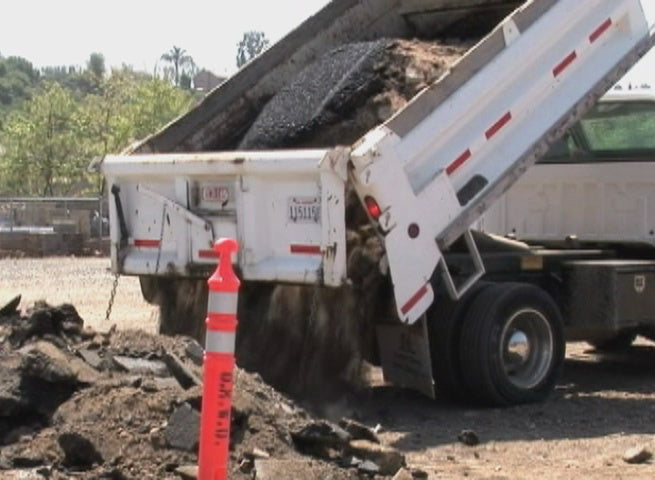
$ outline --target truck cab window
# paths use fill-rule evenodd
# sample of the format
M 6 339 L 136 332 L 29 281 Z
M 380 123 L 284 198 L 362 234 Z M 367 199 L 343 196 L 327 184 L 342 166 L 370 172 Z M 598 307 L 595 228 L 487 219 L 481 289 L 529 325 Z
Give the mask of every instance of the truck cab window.
M 589 149 L 594 155 L 601 157 L 616 157 L 652 155 L 655 151 L 655 102 L 636 102 L 614 102 L 600 103 L 586 116 L 580 122 L 581 131 L 585 138 Z

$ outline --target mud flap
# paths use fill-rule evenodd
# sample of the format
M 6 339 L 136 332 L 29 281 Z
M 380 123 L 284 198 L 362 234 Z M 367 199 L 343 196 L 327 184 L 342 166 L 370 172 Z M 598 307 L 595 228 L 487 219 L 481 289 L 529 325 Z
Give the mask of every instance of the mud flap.
M 377 330 L 377 335 L 384 378 L 395 385 L 415 390 L 432 398 L 435 397 L 426 320 L 425 314 L 416 323 L 410 326 L 401 323 L 378 325 Z

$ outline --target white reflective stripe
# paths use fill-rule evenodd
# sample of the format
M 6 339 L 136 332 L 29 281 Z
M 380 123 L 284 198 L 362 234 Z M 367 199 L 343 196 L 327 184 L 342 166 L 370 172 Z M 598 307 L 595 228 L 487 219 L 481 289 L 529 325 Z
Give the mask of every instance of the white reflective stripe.
M 206 346 L 205 351 L 208 353 L 229 353 L 233 354 L 235 350 L 235 342 L 236 334 L 233 332 L 223 332 L 207 331 L 206 338 Z
M 210 291 L 208 299 L 208 312 L 230 314 L 236 314 L 238 301 L 238 293 L 234 292 L 227 293 L 225 292 L 214 292 Z

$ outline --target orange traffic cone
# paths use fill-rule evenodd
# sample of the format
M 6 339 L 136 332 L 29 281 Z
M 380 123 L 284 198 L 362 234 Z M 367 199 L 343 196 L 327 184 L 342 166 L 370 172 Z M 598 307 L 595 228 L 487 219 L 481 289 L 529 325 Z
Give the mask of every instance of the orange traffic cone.
M 218 267 L 208 281 L 209 288 L 206 340 L 204 359 L 203 388 L 199 453 L 199 480 L 226 480 L 228 468 L 231 408 L 232 397 L 235 343 L 237 323 L 237 307 L 240 282 L 233 270 L 231 256 L 238 251 L 238 244 L 235 240 L 222 238 L 215 243 L 214 249 L 218 256 Z

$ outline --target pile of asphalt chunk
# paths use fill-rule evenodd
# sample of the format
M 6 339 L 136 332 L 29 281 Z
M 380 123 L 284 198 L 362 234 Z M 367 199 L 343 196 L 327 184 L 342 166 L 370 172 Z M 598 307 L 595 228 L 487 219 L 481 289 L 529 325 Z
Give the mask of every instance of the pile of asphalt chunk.
M 364 211 L 351 188 L 347 186 L 346 205 L 348 285 L 335 290 L 317 287 L 279 286 L 273 288 L 245 285 L 239 311 L 240 321 L 237 350 L 240 365 L 260 373 L 266 381 L 295 397 L 322 402 L 340 394 L 341 386 L 356 386 L 360 381 L 365 360 L 376 363 L 375 322 L 394 318 L 393 295 L 381 241 L 369 224 Z M 327 53 L 301 72 L 271 99 L 241 141 L 240 149 L 327 147 L 351 144 L 371 129 L 388 119 L 418 93 L 442 75 L 450 65 L 462 55 L 470 44 L 459 40 L 430 42 L 386 39 L 370 42 L 347 44 Z
M 139 331 L 118 331 L 112 327 L 108 332 L 100 333 L 86 327 L 72 305 L 53 307 L 42 303 L 22 316 L 19 311 L 14 307 L 0 310 L 0 478 L 163 479 L 195 478 L 202 397 L 201 378 L 202 349 L 196 341 L 186 337 L 155 336 Z M 349 420 L 334 424 L 315 417 L 263 382 L 260 376 L 237 368 L 235 375 L 230 446 L 230 480 L 295 478 L 340 480 L 392 476 L 405 464 L 400 452 L 379 444 L 375 431 Z
M 375 126 L 385 121 L 420 91 L 439 77 L 457 59 L 464 53 L 468 44 L 459 40 L 433 42 L 385 39 L 376 41 L 345 44 L 325 54 L 303 70 L 268 102 L 239 143 L 239 149 L 316 148 L 351 144 Z

